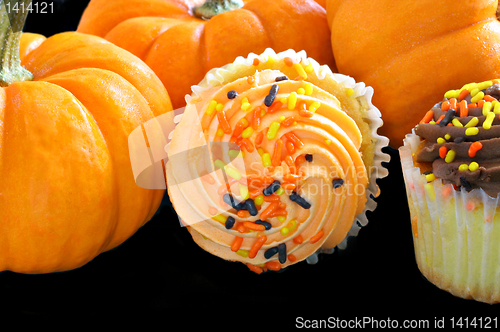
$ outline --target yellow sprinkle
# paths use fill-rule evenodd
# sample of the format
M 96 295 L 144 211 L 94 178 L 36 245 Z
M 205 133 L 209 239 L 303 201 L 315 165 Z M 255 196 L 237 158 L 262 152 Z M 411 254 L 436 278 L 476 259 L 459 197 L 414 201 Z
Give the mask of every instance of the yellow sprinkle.
M 212 100 L 209 104 L 205 113 L 208 115 L 211 115 L 214 111 L 216 109 L 217 103 L 215 100 Z
M 279 121 L 281 122 L 285 120 L 286 119 L 284 115 L 282 115 L 281 117 L 280 115 Z
M 283 188 L 281 187 L 277 190 L 276 190 L 275 194 L 280 195 L 281 195 L 285 192 Z
M 240 196 L 243 200 L 247 200 L 249 197 L 249 192 L 248 187 L 239 183 L 238 182 L 240 192 Z
M 439 144 L 443 144 L 447 142 L 446 141 L 444 138 L 440 137 L 437 139 L 437 143 Z
M 212 219 L 221 223 L 225 223 L 227 219 L 228 218 L 221 214 L 220 214 L 213 216 Z
M 459 92 L 458 90 L 450 90 L 446 92 L 444 96 L 449 99 L 452 98 L 458 98 Z
M 236 253 L 241 256 L 244 257 L 248 257 L 249 252 L 248 250 L 244 250 L 240 249 L 241 250 L 237 250 Z
M 476 171 L 479 167 L 478 163 L 476 162 L 472 162 L 468 165 L 470 166 L 468 167 L 471 172 Z
M 297 94 L 302 95 L 306 94 L 305 93 L 305 90 L 302 88 L 298 88 L 297 90 Z
M 266 136 L 267 138 L 267 139 L 271 140 L 275 138 L 276 134 L 280 127 L 280 123 L 276 121 L 273 121 L 270 126 Z
M 249 138 L 253 133 L 253 127 L 249 126 L 250 127 L 245 128 L 242 132 L 241 134 L 243 138 Z
M 468 171 L 469 169 L 469 165 L 465 164 L 461 164 L 458 169 L 460 170 L 458 171 Z
M 329 145 L 330 143 L 331 145 L 331 140 L 327 140 L 329 139 L 325 140 L 325 143 Z
M 307 95 L 311 95 L 313 92 L 313 88 L 311 84 L 310 83 L 306 83 L 304 87 L 305 91 L 306 96 Z
M 262 195 L 257 196 L 254 200 L 255 205 L 262 205 L 264 201 L 264 195 L 260 194 Z
M 228 152 L 228 156 L 233 159 L 235 158 L 242 157 L 243 157 L 242 152 L 241 150 L 229 150 Z
M 447 140 L 450 140 L 451 136 L 450 134 L 445 134 L 444 138 Z
M 317 110 L 321 105 L 321 103 L 317 101 L 315 101 L 309 106 L 308 110 L 313 113 L 317 111 Z
M 222 103 L 218 103 L 216 106 L 216 110 L 219 111 L 223 110 L 224 106 Z
M 287 227 L 289 230 L 293 230 L 295 229 L 297 225 L 297 221 L 294 219 L 295 220 L 291 220 L 287 225 Z
M 226 165 L 224 168 L 225 172 L 232 178 L 236 180 L 240 180 L 241 178 L 242 177 L 240 172 L 236 169 L 230 166 Z
M 435 124 L 435 122 L 436 121 L 432 120 L 428 123 L 431 124 Z
M 261 117 L 264 117 L 266 113 L 267 112 L 263 109 L 261 109 Z
M 434 174 L 432 173 L 428 174 L 426 174 L 426 180 L 427 182 L 431 182 L 435 180 L 436 178 Z
M 273 57 L 269 56 L 267 62 L 267 63 L 272 64 L 276 63 L 275 62 L 275 59 Z
M 484 122 L 483 123 L 483 128 L 486 129 L 490 129 L 492 125 L 492 123 L 495 117 L 495 114 L 493 112 L 489 112 L 486 116 L 486 118 Z
M 462 123 L 456 118 L 453 118 L 452 123 L 454 126 L 459 127 L 463 127 Z
M 493 85 L 493 82 L 491 81 L 485 81 L 480 83 L 479 83 L 475 86 L 480 90 L 482 90 L 487 88 Z
M 247 111 L 250 110 L 251 106 L 251 104 L 247 103 L 242 103 L 241 108 L 243 111 Z
M 285 227 L 281 228 L 281 232 L 280 230 L 281 235 L 285 236 L 289 233 L 289 229 Z
M 298 123 L 296 122 L 298 121 L 294 121 L 293 124 L 293 126 L 297 126 Z
M 430 200 L 435 201 L 435 196 L 434 185 L 431 183 L 426 183 L 424 186 L 426 194 Z
M 492 107 L 492 103 L 488 101 L 489 102 L 484 102 L 483 106 L 482 111 L 483 116 L 485 116 L 491 111 Z
M 495 114 L 500 114 L 500 102 L 496 101 L 494 101 L 493 112 Z
M 353 95 L 354 93 L 354 89 L 350 88 L 349 87 L 346 91 L 347 96 L 349 96 L 349 97 Z
M 473 136 L 478 134 L 479 132 L 479 128 L 475 127 L 471 127 L 466 129 L 465 134 L 468 136 Z
M 271 166 L 272 165 L 271 160 L 270 154 L 266 152 L 267 153 L 263 153 L 261 157 L 262 158 L 262 162 L 265 167 Z
M 220 128 L 218 128 L 216 134 L 218 137 L 222 137 L 224 135 L 224 131 Z
M 296 107 L 297 97 L 297 93 L 295 92 L 291 92 L 288 98 L 288 109 L 291 110 L 295 108 Z
M 305 71 L 308 73 L 312 72 L 313 70 L 314 72 L 314 68 L 311 63 L 307 64 L 305 67 Z
M 278 222 L 279 220 L 282 224 L 285 220 L 286 222 L 286 217 L 284 216 L 277 216 Z
M 445 161 L 446 163 L 450 163 L 454 161 L 456 153 L 454 152 L 456 151 L 449 149 L 445 157 Z
M 481 91 L 479 91 L 476 95 L 471 98 L 471 103 L 475 103 L 483 99 L 484 97 L 484 93 Z
M 260 156 L 262 156 L 264 152 L 265 151 L 261 148 L 258 148 L 257 151 Z
M 286 97 L 282 97 L 281 99 L 280 97 L 280 102 L 283 104 L 287 104 L 288 102 L 288 98 Z
M 299 63 L 295 64 L 294 63 L 294 68 L 295 68 L 298 74 L 302 76 L 304 80 L 307 79 L 307 74 L 304 69 L 302 65 Z
M 479 121 L 477 117 L 473 117 L 465 126 L 466 127 L 475 127 L 478 123 Z
M 224 169 L 226 165 L 224 162 L 218 159 L 214 162 L 214 165 L 221 169 Z
M 469 95 L 470 93 L 471 97 L 473 97 L 481 90 L 476 87 L 471 88 L 473 89 L 470 89 Z

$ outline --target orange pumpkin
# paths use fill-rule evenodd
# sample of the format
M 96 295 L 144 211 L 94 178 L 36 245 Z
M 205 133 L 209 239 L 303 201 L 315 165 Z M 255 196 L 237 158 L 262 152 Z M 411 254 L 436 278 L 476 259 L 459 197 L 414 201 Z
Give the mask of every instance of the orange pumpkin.
M 121 244 L 155 214 L 165 191 L 141 189 L 134 181 L 128 147 L 128 135 L 144 122 L 172 110 L 167 92 L 157 77 L 140 59 L 99 37 L 72 32 L 55 35 L 47 39 L 41 35 L 26 33 L 15 44 L 8 36 L 3 42 L 4 57 L 20 52 L 22 64 L 28 71 L 20 69 L 18 58 L 14 55 L 11 68 L 2 68 L 2 78 L 14 73 L 12 81 L 2 79 L 0 93 L 0 217 L 2 228 L 0 235 L 0 271 L 7 270 L 25 273 L 42 273 L 74 269 L 88 262 L 100 253 Z
M 92 0 L 84 12 L 78 27 L 77 31 L 100 36 L 131 52 L 145 61 L 159 77 L 167 89 L 175 108 L 185 106 L 185 95 L 191 93 L 190 87 L 199 83 L 210 69 L 230 63 L 238 56 L 247 56 L 250 52 L 259 54 L 269 47 L 278 52 L 288 49 L 305 50 L 309 56 L 316 59 L 319 63 L 328 65 L 335 71 L 335 66 L 330 41 L 330 32 L 327 24 L 325 8 L 312 0 L 258 0 L 246 1 L 242 8 L 230 10 L 228 5 L 240 2 L 236 0 L 207 0 L 203 6 L 204 1 L 174 0 Z M 213 16 L 207 20 L 196 16 Z
M 480 82 L 500 76 L 500 24 L 496 16 L 499 1 L 486 1 L 482 0 L 470 1 L 432 1 L 428 0 L 410 1 L 376 0 L 372 1 L 354 0 L 328 0 L 327 7 L 328 20 L 331 28 L 332 47 L 339 72 L 352 76 L 358 81 L 362 81 L 374 88 L 373 102 L 382 112 L 384 124 L 380 131 L 382 135 L 388 136 L 393 147 L 400 146 L 405 135 L 416 125 L 435 102 L 440 100 L 446 91 L 471 82 Z

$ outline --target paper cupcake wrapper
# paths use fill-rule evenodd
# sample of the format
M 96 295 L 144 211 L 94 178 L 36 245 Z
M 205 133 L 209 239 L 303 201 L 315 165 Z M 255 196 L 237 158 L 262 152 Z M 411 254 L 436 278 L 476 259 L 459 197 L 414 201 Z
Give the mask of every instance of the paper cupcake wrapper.
M 364 211 L 358 215 L 353 222 L 352 226 L 344 240 L 335 247 L 342 250 L 346 248 L 348 239 L 357 236 L 361 228 L 367 225 L 368 221 L 366 214 L 367 211 L 372 211 L 376 208 L 377 204 L 374 199 L 379 195 L 380 191 L 376 181 L 377 178 L 385 178 L 388 174 L 388 170 L 382 164 L 390 161 L 390 156 L 382 152 L 382 148 L 389 144 L 389 139 L 376 133 L 383 123 L 380 112 L 372 103 L 372 99 L 374 91 L 372 87 L 367 86 L 361 82 L 357 82 L 351 77 L 341 74 L 333 73 L 329 67 L 325 65 L 321 65 L 313 59 L 308 58 L 305 51 L 297 52 L 291 49 L 283 52 L 277 53 L 272 49 L 268 48 L 261 55 L 251 53 L 246 57 L 239 57 L 232 63 L 220 68 L 215 68 L 208 72 L 203 80 L 198 85 L 192 86 L 193 95 L 186 95 L 186 102 L 188 103 L 194 98 L 199 98 L 203 93 L 214 85 L 218 85 L 234 75 L 241 76 L 242 66 L 247 66 L 251 72 L 253 63 L 257 60 L 261 63 L 266 63 L 270 57 L 273 59 L 283 59 L 287 57 L 292 59 L 294 64 L 302 62 L 305 65 L 312 65 L 315 74 L 321 81 L 328 76 L 336 82 L 348 89 L 353 89 L 353 93 L 351 97 L 358 99 L 365 108 L 365 119 L 369 124 L 371 137 L 376 142 L 373 163 L 369 180 L 369 185 L 366 191 L 367 202 Z M 333 253 L 335 248 L 322 248 L 307 258 L 308 263 L 313 264 L 317 262 L 319 253 Z
M 427 183 L 425 176 L 421 174 L 420 168 L 414 166 L 413 157 L 421 138 L 414 134 L 407 135 L 403 146 L 399 148 L 411 219 L 415 256 L 419 269 L 426 278 L 438 287 L 458 297 L 489 303 L 500 302 L 500 224 L 499 197 L 493 199 L 481 189 L 475 189 L 469 192 L 460 189 L 456 191 L 452 184 L 444 184 L 440 179 Z

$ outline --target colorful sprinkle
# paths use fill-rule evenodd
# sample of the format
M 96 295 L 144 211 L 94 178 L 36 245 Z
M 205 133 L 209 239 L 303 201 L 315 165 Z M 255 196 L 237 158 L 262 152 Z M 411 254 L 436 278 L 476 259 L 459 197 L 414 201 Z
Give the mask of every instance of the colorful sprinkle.
M 466 127 L 474 127 L 479 123 L 479 119 L 477 117 L 473 117 L 465 126 Z
M 265 167 L 272 166 L 271 157 L 269 153 L 265 152 L 261 154 L 262 162 Z
M 449 150 L 446 155 L 445 157 L 445 161 L 446 163 L 450 163 L 454 161 L 456 154 L 457 153 L 453 150 Z
M 340 187 L 344 184 L 344 180 L 340 178 L 337 178 L 332 180 L 333 188 L 336 189 Z
M 288 77 L 286 76 L 278 76 L 280 77 L 276 77 L 275 82 L 279 82 L 281 81 L 288 80 Z
M 482 143 L 478 141 L 474 142 L 470 145 L 468 152 L 469 157 L 475 157 L 478 150 L 479 151 L 482 147 Z
M 479 128 L 475 127 L 470 127 L 465 130 L 465 135 L 469 136 L 473 136 L 478 134 L 479 132 Z
M 295 192 L 292 192 L 289 197 L 291 201 L 293 201 L 294 202 L 300 206 L 305 209 L 309 209 L 311 206 L 312 205 L 308 202 L 302 197 Z
M 472 186 L 470 184 L 463 175 L 462 177 L 461 175 L 460 180 L 460 182 L 461 184 L 468 193 L 471 189 L 472 191 Z
M 288 102 L 287 107 L 289 110 L 293 110 L 296 106 L 297 100 L 297 93 L 292 91 L 288 97 Z
M 425 175 L 427 183 L 434 181 L 436 178 L 434 174 L 432 173 L 427 174 Z
M 227 96 L 228 99 L 233 99 L 237 97 L 238 95 L 238 93 L 234 90 L 230 90 L 232 91 L 228 91 Z
M 282 264 L 284 264 L 285 263 L 287 259 L 286 244 L 284 243 L 280 243 L 278 246 L 278 261 Z
M 468 169 L 472 172 L 476 171 L 479 167 L 479 164 L 476 162 L 471 162 L 468 167 Z
M 271 223 L 268 222 L 263 220 L 256 220 L 255 223 L 256 224 L 264 226 L 265 231 L 266 230 L 270 230 L 272 227 Z
M 273 103 L 279 89 L 279 87 L 277 84 L 273 84 L 271 88 L 270 89 L 269 94 L 265 97 L 264 102 L 264 104 L 268 107 L 270 107 Z
M 281 123 L 277 121 L 273 121 L 270 126 L 268 131 L 266 135 L 267 139 L 271 140 L 275 138 L 276 135 L 278 130 L 279 130 Z
M 230 229 L 234 226 L 235 222 L 235 219 L 231 216 L 229 216 L 226 221 L 225 223 L 225 227 L 226 229 Z
M 214 111 L 215 110 L 217 105 L 217 101 L 213 100 L 211 100 L 211 102 L 209 104 L 205 113 L 208 115 L 211 115 Z
M 267 187 L 263 190 L 263 195 L 265 196 L 269 196 L 277 191 L 281 186 L 280 182 L 277 180 L 276 180 Z
M 489 129 L 491 128 L 493 121 L 495 117 L 495 114 L 492 112 L 488 112 L 486 116 L 486 118 L 484 122 L 483 123 L 483 128 L 488 130 Z
M 310 94 L 311 96 L 313 92 L 313 88 L 311 84 L 310 83 L 306 83 L 304 86 L 305 94 L 309 96 Z

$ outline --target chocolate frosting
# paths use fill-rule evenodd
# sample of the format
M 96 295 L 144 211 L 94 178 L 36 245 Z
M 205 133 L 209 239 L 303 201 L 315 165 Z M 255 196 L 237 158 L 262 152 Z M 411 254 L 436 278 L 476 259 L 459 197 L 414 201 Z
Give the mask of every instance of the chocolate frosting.
M 490 126 L 483 127 L 486 117 L 483 113 L 483 103 L 489 102 L 495 105 L 500 99 L 500 85 L 495 80 L 493 85 L 478 91 L 484 92 L 485 97 L 480 101 L 471 102 L 472 95 L 468 94 L 465 98 L 469 106 L 467 116 L 460 116 L 460 99 L 456 97 L 460 91 L 465 89 L 455 90 L 432 108 L 432 120 L 426 123 L 421 123 L 416 126 L 415 131 L 423 140 L 415 156 L 415 161 L 421 164 L 431 164 L 434 177 L 443 179 L 444 183 L 453 183 L 457 188 L 461 187 L 468 191 L 477 188 L 482 188 L 489 196 L 496 197 L 500 190 L 500 121 L 498 111 L 494 112 L 494 106 L 488 111 L 496 114 Z M 457 105 L 456 109 L 442 107 L 443 102 L 447 104 L 455 98 Z M 469 152 L 474 142 L 482 147 L 474 153 Z M 445 158 L 445 154 L 449 151 L 453 151 L 454 157 Z M 466 126 L 473 118 L 477 118 L 477 124 Z M 477 132 L 467 135 L 466 130 L 472 127 Z M 465 167 L 462 165 L 470 165 L 477 163 L 476 167 Z

